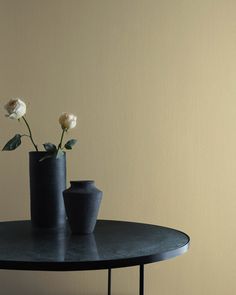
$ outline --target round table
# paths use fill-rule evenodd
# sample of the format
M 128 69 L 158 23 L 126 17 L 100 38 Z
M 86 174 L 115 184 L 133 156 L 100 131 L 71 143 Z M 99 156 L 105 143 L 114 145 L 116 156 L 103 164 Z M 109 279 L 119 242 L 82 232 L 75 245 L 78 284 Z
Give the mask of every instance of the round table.
M 170 228 L 154 225 L 139 223 L 121 221 L 103 220 L 98 220 L 93 234 L 85 235 L 72 235 L 68 227 L 59 229 L 36 229 L 32 227 L 30 221 L 18 221 L 0 222 L 0 269 L 29 270 L 56 271 L 76 271 L 87 270 L 108 269 L 108 294 L 111 294 L 111 269 L 116 268 L 140 265 L 140 287 L 139 295 L 144 294 L 144 264 L 156 262 L 178 256 L 184 253 L 188 250 L 190 238 L 183 232 Z

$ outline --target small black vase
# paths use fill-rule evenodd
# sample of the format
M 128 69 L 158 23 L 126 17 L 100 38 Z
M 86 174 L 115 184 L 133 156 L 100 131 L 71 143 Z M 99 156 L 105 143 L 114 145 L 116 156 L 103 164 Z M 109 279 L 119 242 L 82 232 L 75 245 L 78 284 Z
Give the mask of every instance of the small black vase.
M 91 180 L 86 181 L 71 181 L 71 187 L 63 192 L 65 207 L 68 220 L 72 233 L 77 234 L 87 234 L 92 233 L 95 227 L 102 197 L 102 191 L 98 190 L 95 186 L 95 182 Z
M 30 181 L 30 197 L 31 217 L 31 221 L 33 226 L 39 228 L 57 228 L 61 227 L 65 225 L 66 219 L 63 197 L 62 193 L 66 186 L 66 154 L 65 154 L 57 160 L 56 157 L 47 158 L 42 161 L 40 161 L 46 154 L 46 152 L 30 152 L 29 155 Z

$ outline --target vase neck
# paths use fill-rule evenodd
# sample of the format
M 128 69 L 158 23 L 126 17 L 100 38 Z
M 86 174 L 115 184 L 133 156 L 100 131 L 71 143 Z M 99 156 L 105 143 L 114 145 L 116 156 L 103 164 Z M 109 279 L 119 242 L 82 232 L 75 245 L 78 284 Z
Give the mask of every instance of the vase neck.
M 71 187 L 72 188 L 82 188 L 86 189 L 92 187 L 94 187 L 94 183 L 96 183 L 92 180 L 83 180 L 81 181 L 70 181 Z

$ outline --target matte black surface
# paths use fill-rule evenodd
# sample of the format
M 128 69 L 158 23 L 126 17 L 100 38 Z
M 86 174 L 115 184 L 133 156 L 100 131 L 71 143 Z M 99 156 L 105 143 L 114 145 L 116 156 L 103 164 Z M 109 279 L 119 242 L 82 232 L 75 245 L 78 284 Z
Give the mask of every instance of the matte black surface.
M 189 238 L 185 233 L 169 228 L 158 226 L 139 223 L 99 220 L 96 225 L 94 233 L 87 235 L 71 235 L 70 229 L 51 230 L 33 229 L 30 221 L 22 221 L 0 222 L 0 269 L 40 270 L 59 271 L 82 270 L 87 270 L 122 267 L 138 265 L 160 261 L 180 255 L 187 251 L 189 243 Z
M 65 207 L 68 219 L 69 224 L 72 232 L 76 234 L 88 234 L 93 232 L 95 227 L 99 210 L 102 197 L 102 192 L 96 188 L 94 181 L 90 180 L 85 180 L 81 181 L 71 181 L 71 187 L 63 192 Z
M 46 228 L 53 228 L 65 225 L 66 217 L 62 191 L 66 189 L 66 153 L 60 158 L 56 159 L 56 157 L 47 158 L 42 161 L 40 161 L 41 158 L 46 156 L 48 154 L 45 152 L 29 152 L 30 160 L 29 164 L 30 172 L 30 196 L 31 218 L 33 226 L 37 227 Z

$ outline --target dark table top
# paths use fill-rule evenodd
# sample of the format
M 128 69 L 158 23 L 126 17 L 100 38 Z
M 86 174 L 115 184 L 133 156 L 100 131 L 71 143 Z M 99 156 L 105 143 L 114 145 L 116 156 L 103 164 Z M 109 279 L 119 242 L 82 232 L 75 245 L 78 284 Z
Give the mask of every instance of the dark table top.
M 168 259 L 182 254 L 186 252 L 188 248 L 190 239 L 186 234 L 174 229 L 153 225 L 139 223 L 119 221 L 99 220 L 93 234 L 85 235 L 71 235 L 69 228 L 57 230 L 47 230 L 33 229 L 30 221 L 20 221 L 0 222 L 0 269 L 38 270 L 57 271 L 84 270 L 101 269 L 131 266 L 150 263 Z

